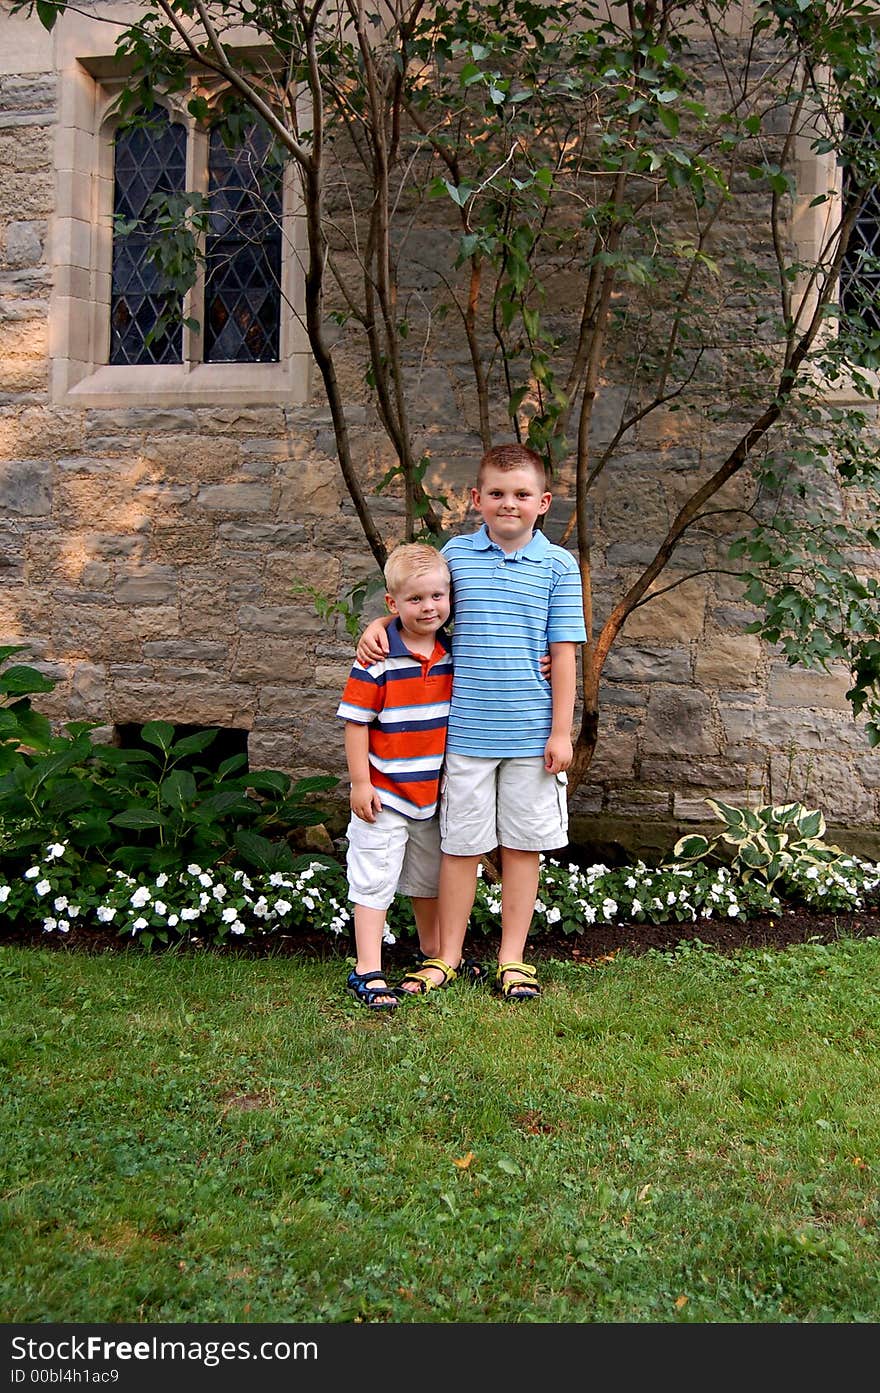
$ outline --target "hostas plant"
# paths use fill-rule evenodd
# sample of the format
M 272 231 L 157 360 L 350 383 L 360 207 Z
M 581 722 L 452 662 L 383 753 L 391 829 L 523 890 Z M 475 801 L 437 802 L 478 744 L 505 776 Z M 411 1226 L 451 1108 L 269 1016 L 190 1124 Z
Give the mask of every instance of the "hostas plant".
M 726 844 L 733 852 L 719 858 L 729 862 L 733 871 L 744 880 L 756 877 L 771 888 L 775 881 L 797 866 L 826 865 L 845 855 L 842 849 L 823 840 L 827 825 L 821 811 L 806 809 L 800 802 L 776 806 L 766 805 L 754 809 L 734 807 L 713 799 L 705 799 L 706 803 L 725 824 L 724 830 L 712 840 L 700 834 L 687 834 L 676 843 L 672 855 L 677 864 L 699 861 L 712 854 L 718 855 L 719 844 Z

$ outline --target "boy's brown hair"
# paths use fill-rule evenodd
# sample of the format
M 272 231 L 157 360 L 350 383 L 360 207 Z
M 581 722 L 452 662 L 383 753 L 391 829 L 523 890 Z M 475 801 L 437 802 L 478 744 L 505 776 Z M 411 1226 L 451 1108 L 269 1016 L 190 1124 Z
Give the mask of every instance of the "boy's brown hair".
M 388 556 L 383 573 L 387 592 L 393 596 L 411 577 L 439 567 L 449 580 L 449 570 L 446 560 L 435 547 L 423 543 L 405 543 L 396 547 Z
M 551 482 L 550 473 L 543 458 L 532 448 L 516 442 L 491 447 L 481 458 L 476 483 L 477 488 L 482 487 L 486 469 L 495 468 L 503 471 L 526 467 L 534 470 L 541 484 L 542 491 L 549 490 Z

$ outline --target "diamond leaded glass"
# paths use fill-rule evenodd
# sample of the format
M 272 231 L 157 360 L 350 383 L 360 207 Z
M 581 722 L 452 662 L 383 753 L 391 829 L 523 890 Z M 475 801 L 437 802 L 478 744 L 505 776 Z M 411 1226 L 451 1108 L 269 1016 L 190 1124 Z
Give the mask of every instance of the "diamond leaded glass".
M 109 363 L 113 365 L 178 363 L 182 361 L 182 330 L 180 324 L 149 342 L 148 337 L 165 305 L 158 273 L 147 257 L 153 234 L 153 216 L 144 210 L 152 194 L 184 191 L 186 167 L 186 128 L 171 121 L 166 111 L 158 107 L 151 112 L 149 123 L 119 130 L 115 140 L 114 179 L 114 215 L 137 222 L 136 228 L 124 235 L 114 230 L 111 290 Z
M 842 264 L 839 287 L 840 306 L 843 318 L 842 331 L 846 334 L 847 320 L 853 328 L 860 326 L 873 334 L 880 330 L 880 186 L 874 186 L 870 190 L 857 217 Z M 845 137 L 857 159 L 860 146 L 868 146 L 872 151 L 876 149 L 877 133 L 870 124 L 847 117 L 844 124 Z M 852 186 L 853 170 L 848 166 L 844 171 L 843 192 L 846 203 Z M 855 359 L 860 356 L 855 343 L 851 346 Z
M 280 354 L 282 169 L 274 155 L 271 137 L 265 126 L 256 123 L 245 130 L 240 145 L 232 150 L 225 144 L 220 130 L 214 127 L 210 134 L 209 167 L 210 230 L 206 243 L 206 279 L 204 324 L 205 360 L 209 362 L 278 362 Z

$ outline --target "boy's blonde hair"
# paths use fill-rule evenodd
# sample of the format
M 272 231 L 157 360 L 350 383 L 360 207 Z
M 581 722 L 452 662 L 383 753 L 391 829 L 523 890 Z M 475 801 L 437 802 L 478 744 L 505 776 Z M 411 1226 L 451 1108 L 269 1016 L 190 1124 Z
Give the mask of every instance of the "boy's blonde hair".
M 422 543 L 410 543 L 397 546 L 388 556 L 384 570 L 385 585 L 388 593 L 394 595 L 411 577 L 439 567 L 449 580 L 450 573 L 445 559 L 437 549 L 430 545 Z
M 533 448 L 514 442 L 493 447 L 486 451 L 480 462 L 477 478 L 477 487 L 481 488 L 487 468 L 495 468 L 503 471 L 526 467 L 533 469 L 539 479 L 543 492 L 550 488 L 551 475 L 543 458 Z

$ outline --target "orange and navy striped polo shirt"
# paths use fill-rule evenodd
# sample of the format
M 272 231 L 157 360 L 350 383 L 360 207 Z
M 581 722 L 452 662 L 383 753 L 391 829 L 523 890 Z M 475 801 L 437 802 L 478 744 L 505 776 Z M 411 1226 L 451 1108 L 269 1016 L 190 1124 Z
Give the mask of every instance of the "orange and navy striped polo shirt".
M 449 639 L 440 629 L 431 658 L 422 658 L 405 648 L 398 619 L 388 626 L 389 656 L 366 667 L 354 662 L 336 714 L 345 720 L 369 725 L 369 759 L 372 785 L 380 793 L 382 804 L 414 820 L 428 819 L 436 812 L 439 796 L 439 779 L 444 756 L 452 685 L 452 661 Z

